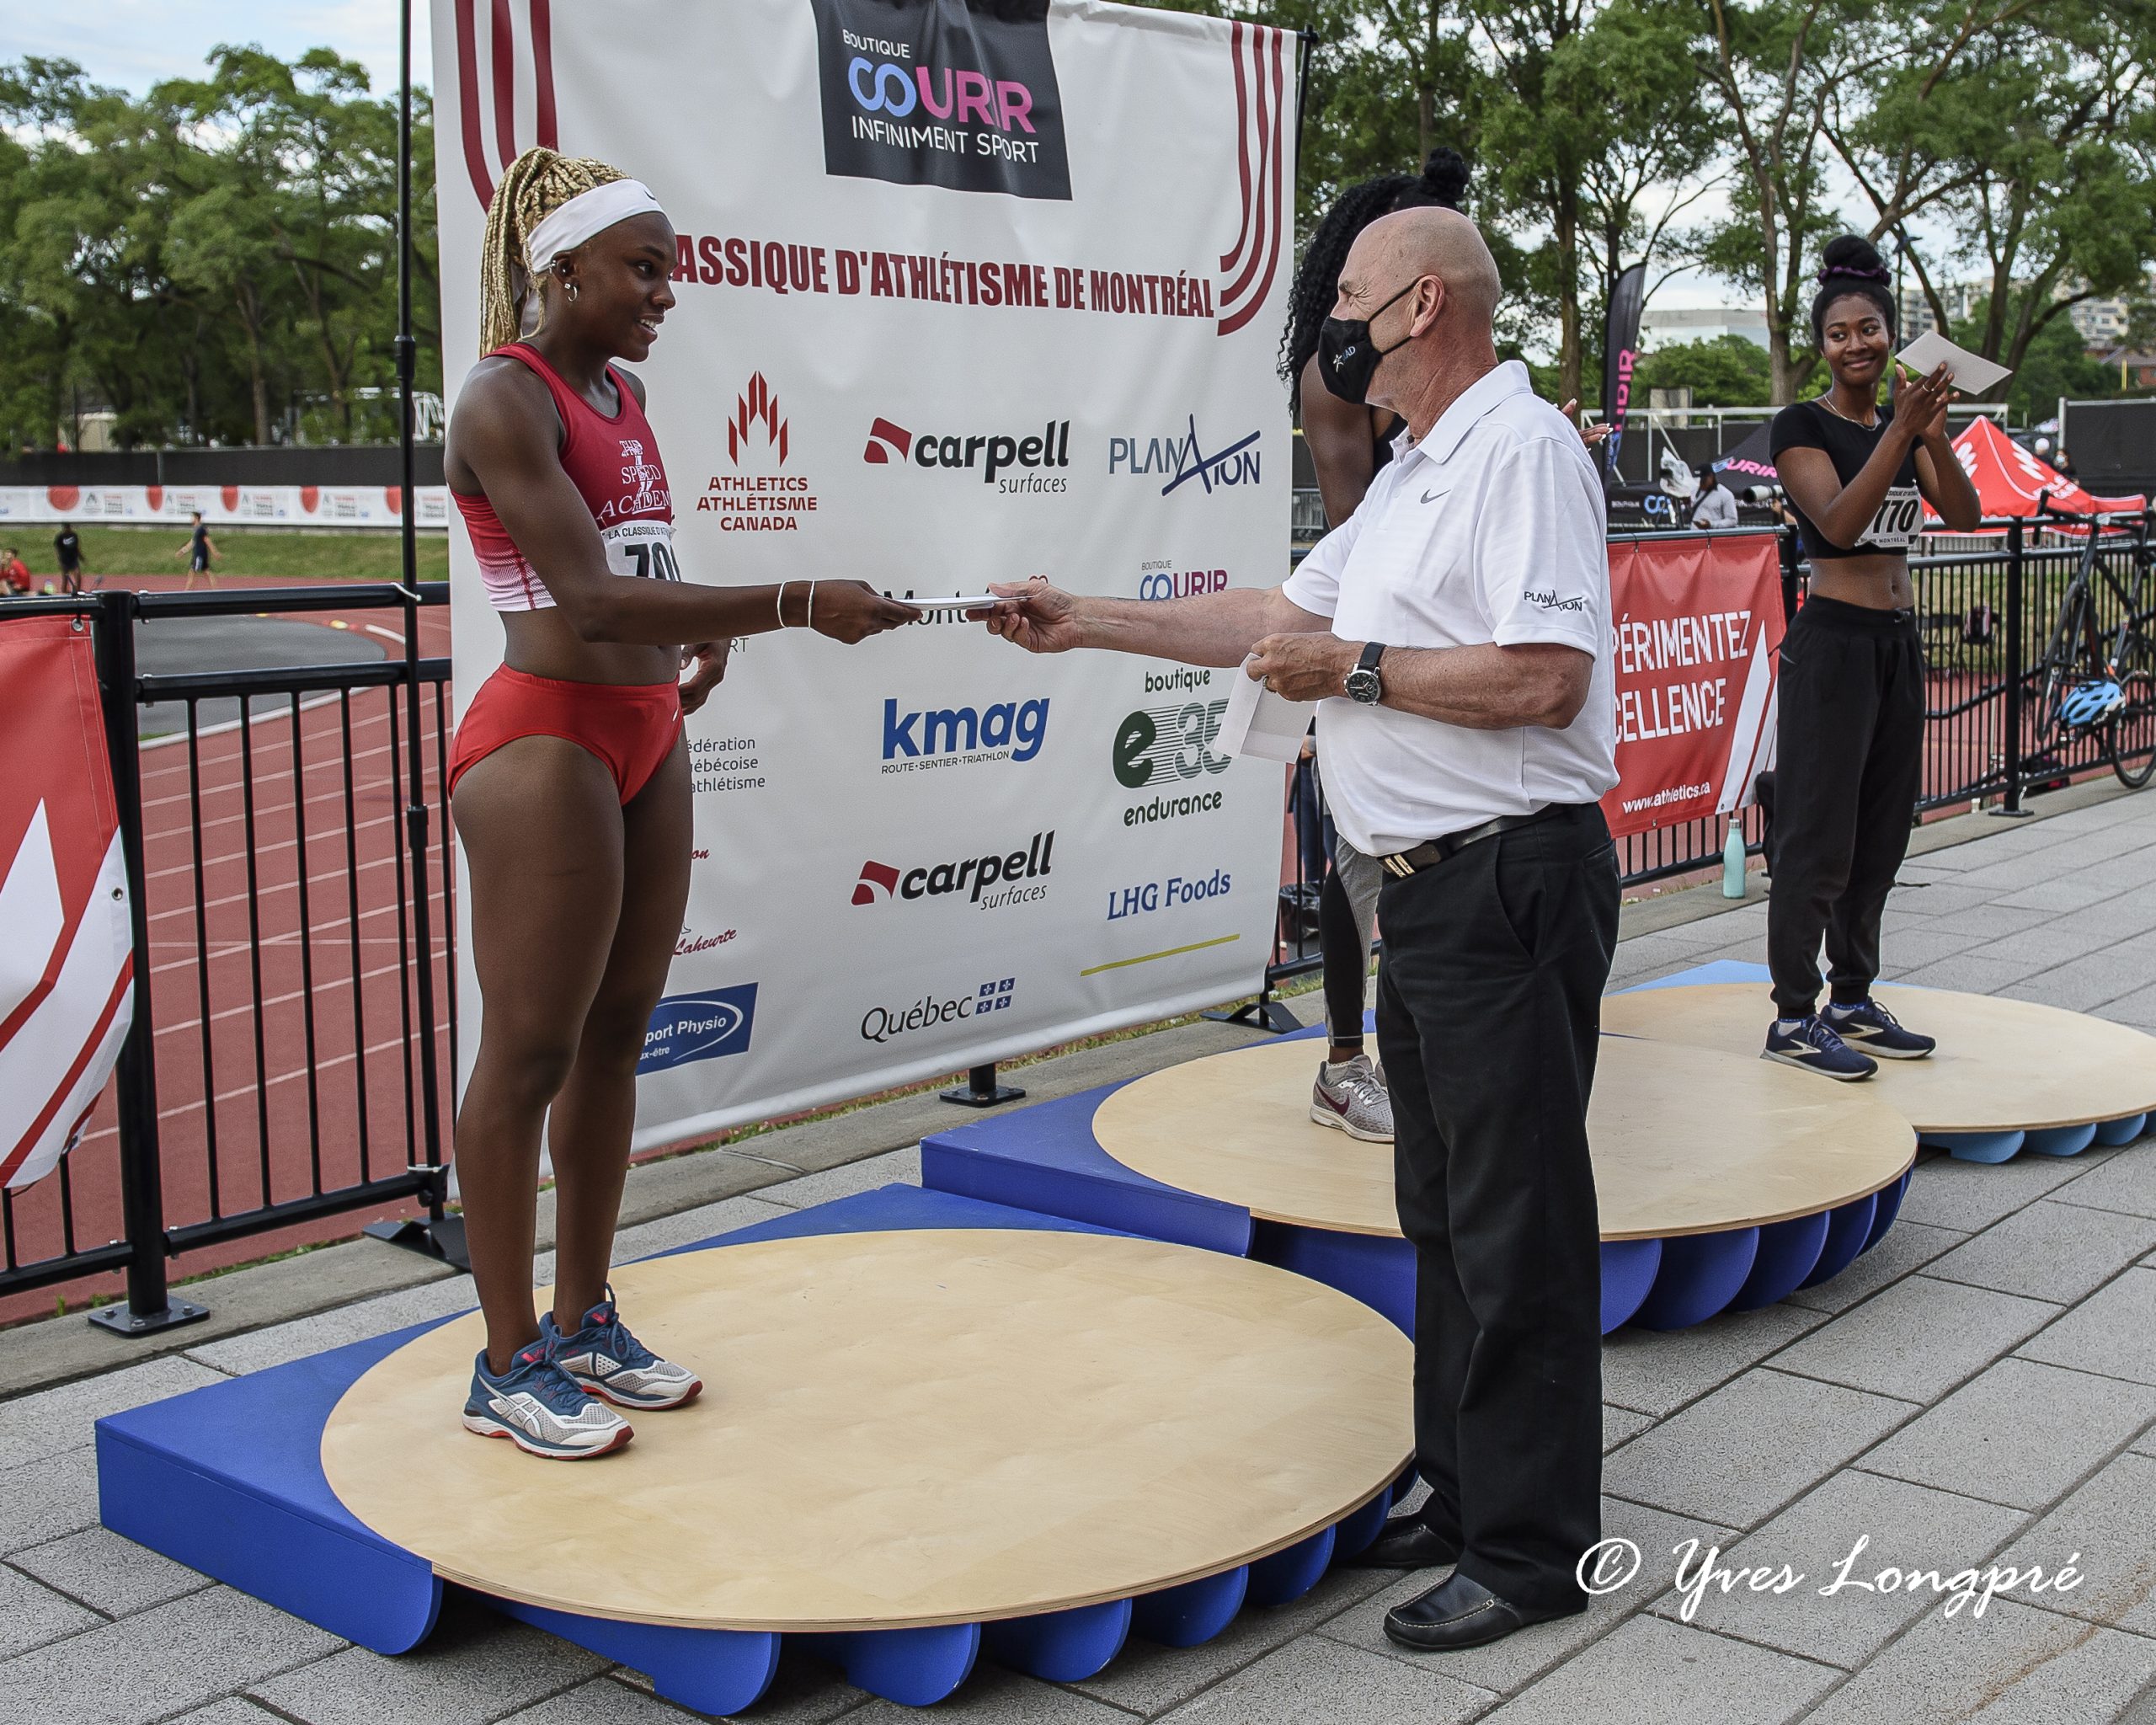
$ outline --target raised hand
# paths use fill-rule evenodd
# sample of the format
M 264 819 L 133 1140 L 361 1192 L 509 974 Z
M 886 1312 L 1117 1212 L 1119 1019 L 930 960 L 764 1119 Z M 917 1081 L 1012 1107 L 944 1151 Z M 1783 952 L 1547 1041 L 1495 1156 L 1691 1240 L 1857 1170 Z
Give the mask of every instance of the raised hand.
M 984 622 L 990 632 L 1035 654 L 1063 652 L 1081 644 L 1074 596 L 1050 585 L 1043 577 L 1035 577 L 1025 583 L 991 583 L 988 590 L 1002 601 L 992 608 L 968 611 L 969 618 Z
M 816 633 L 849 644 L 896 628 L 921 622 L 923 613 L 920 609 L 883 596 L 865 581 L 820 579 L 815 583 L 809 602 L 809 623 Z
M 1575 398 L 1563 404 L 1560 410 L 1566 418 L 1573 421 L 1584 445 L 1592 450 L 1608 438 L 1613 427 L 1605 420 L 1591 426 L 1581 425 L 1579 420 L 1579 403 Z
M 1947 404 L 1953 386 L 1947 366 L 1944 362 L 1929 375 L 1919 377 L 1897 366 L 1893 402 L 1894 422 L 1906 426 L 1913 441 L 1927 441 L 1944 435 Z

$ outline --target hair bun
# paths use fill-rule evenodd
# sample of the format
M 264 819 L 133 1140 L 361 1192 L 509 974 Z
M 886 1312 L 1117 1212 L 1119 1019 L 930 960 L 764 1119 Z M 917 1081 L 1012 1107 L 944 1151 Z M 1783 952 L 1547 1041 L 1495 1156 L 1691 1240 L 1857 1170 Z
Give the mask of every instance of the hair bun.
M 1441 146 L 1430 151 L 1415 188 L 1447 207 L 1457 209 L 1471 177 L 1471 168 L 1464 157 L 1454 147 Z
M 1824 249 L 1817 279 L 1823 283 L 1838 275 L 1883 282 L 1892 278 L 1881 255 L 1871 241 L 1854 234 L 1844 234 L 1829 242 Z

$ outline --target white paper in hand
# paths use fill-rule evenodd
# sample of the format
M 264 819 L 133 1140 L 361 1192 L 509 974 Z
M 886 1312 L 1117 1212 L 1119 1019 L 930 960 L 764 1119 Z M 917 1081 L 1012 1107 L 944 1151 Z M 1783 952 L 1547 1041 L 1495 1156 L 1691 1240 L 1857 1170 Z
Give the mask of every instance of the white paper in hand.
M 1254 756 L 1291 764 L 1297 760 L 1317 703 L 1288 700 L 1247 674 L 1248 659 L 1232 676 L 1232 686 L 1218 736 L 1219 745 L 1229 754 Z
M 1949 377 L 1957 389 L 1975 393 L 1983 393 L 2012 373 L 2010 369 L 1968 352 L 1934 330 L 1921 335 L 1897 356 L 1897 362 L 1919 376 L 1928 376 L 1943 363 L 1947 366 Z

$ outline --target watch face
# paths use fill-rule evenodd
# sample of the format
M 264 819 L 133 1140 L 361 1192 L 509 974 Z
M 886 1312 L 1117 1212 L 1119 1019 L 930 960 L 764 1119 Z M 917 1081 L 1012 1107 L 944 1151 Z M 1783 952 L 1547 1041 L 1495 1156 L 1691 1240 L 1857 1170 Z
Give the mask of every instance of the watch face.
M 1346 691 L 1352 699 L 1367 704 L 1374 704 L 1379 700 L 1381 692 L 1380 680 L 1376 670 L 1358 667 L 1349 673 L 1345 681 Z

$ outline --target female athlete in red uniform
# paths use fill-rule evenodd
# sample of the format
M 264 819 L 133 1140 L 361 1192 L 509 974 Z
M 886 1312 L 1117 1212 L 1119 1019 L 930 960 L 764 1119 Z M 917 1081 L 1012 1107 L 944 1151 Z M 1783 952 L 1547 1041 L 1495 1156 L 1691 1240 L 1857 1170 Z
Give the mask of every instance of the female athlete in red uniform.
M 617 1450 L 632 1434 L 614 1409 L 679 1407 L 702 1387 L 693 1372 L 643 1349 L 616 1313 L 606 1279 L 632 1128 L 635 1069 L 681 925 L 691 864 L 691 793 L 682 722 L 719 681 L 732 637 L 800 626 L 849 644 L 920 617 L 858 581 L 804 579 L 752 588 L 683 584 L 673 558 L 670 494 L 639 385 L 609 362 L 646 359 L 673 300 L 675 233 L 649 191 L 605 164 L 535 148 L 520 157 L 498 185 L 488 213 L 483 272 L 483 358 L 467 378 L 448 430 L 446 473 L 506 633 L 506 663 L 476 692 L 458 728 L 450 773 L 456 824 L 469 866 L 472 957 L 485 1007 L 479 1049 L 456 1119 L 456 1154 L 473 1274 L 488 1328 L 463 1422 L 541 1455 L 573 1460 Z M 531 1277 L 538 1153 L 544 1124 L 556 1173 L 558 1270 L 552 1311 L 535 1316 Z

